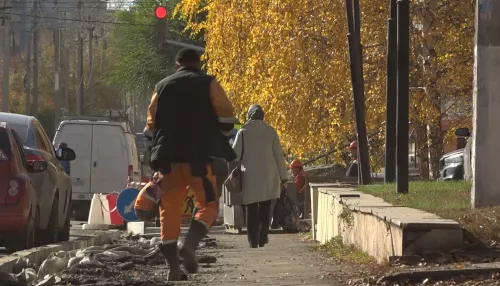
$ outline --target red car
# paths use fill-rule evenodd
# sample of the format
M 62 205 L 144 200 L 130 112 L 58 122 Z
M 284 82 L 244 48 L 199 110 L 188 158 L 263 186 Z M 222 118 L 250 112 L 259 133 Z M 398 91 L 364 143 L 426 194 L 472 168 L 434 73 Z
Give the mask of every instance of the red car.
M 39 223 L 39 211 L 37 211 L 38 200 L 33 181 L 28 174 L 33 173 L 42 172 L 47 169 L 47 162 L 39 160 L 31 162 L 28 164 L 23 151 L 23 146 L 16 132 L 5 122 L 0 122 L 0 229 L 1 245 L 7 248 L 8 251 L 15 251 L 34 247 L 36 243 L 35 238 L 35 231 Z

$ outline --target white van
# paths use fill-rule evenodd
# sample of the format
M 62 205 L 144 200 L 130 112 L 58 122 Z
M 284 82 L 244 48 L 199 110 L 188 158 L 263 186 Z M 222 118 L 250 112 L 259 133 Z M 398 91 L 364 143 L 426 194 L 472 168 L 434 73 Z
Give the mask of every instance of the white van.
M 91 199 L 95 193 L 109 193 L 122 190 L 126 187 L 129 180 L 139 181 L 141 176 L 138 153 L 135 141 L 135 136 L 127 122 L 119 122 L 99 117 L 90 117 L 78 119 L 73 117 L 69 120 L 65 120 L 61 122 L 56 132 L 53 143 L 56 149 L 59 143 L 64 142 L 76 152 L 78 158 L 71 162 L 70 173 L 73 188 L 72 203 L 75 214 L 75 219 L 86 221 L 88 217 Z

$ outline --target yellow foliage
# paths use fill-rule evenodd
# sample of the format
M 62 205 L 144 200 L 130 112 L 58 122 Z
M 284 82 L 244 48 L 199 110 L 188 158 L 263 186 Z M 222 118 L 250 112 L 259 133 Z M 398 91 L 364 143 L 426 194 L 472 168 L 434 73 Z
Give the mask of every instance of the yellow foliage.
M 175 14 L 183 17 L 189 22 L 188 29 L 195 33 L 205 30 L 206 48 L 205 58 L 208 72 L 216 76 L 226 89 L 243 122 L 247 107 L 254 103 L 262 105 L 266 112 L 266 120 L 278 131 L 285 149 L 302 158 L 332 148 L 342 150 L 355 136 L 348 52 L 344 0 L 243 0 L 239 1 L 225 0 L 182 0 L 176 9 Z M 366 112 L 368 135 L 383 130 L 385 117 L 385 90 L 386 44 L 388 9 L 385 1 L 361 0 L 362 18 L 362 42 L 364 46 L 364 63 Z M 451 44 L 439 46 L 440 62 L 445 62 L 443 68 L 457 65 L 457 53 L 450 47 L 458 47 L 463 51 L 471 48 L 466 43 L 458 44 L 458 32 L 465 24 L 466 16 L 463 22 L 445 31 L 442 36 Z M 461 82 L 464 76 L 472 76 L 466 63 L 463 71 L 445 72 L 450 74 L 442 77 L 439 83 L 448 86 L 457 76 Z M 372 162 L 377 160 L 384 144 L 374 144 Z M 420 114 L 411 117 L 426 117 L 425 112 L 420 104 L 411 110 Z M 381 132 L 375 138 L 380 143 L 385 133 Z M 412 59 L 413 64 L 419 63 L 416 59 Z M 458 2 L 448 0 L 440 2 Z M 413 68 L 413 73 L 420 70 Z

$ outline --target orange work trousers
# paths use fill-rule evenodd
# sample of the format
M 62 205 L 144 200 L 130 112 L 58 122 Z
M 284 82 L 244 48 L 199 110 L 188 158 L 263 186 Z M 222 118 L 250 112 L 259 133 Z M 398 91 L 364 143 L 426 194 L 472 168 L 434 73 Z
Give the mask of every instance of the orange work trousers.
M 217 217 L 218 213 L 218 197 L 215 177 L 212 172 L 211 166 L 207 164 L 207 175 L 204 177 L 193 177 L 191 174 L 191 169 L 188 163 L 171 164 L 171 173 L 162 176 L 160 187 L 162 191 L 161 196 L 160 207 L 161 237 L 162 241 L 173 241 L 178 240 L 180 233 L 180 228 L 182 208 L 183 202 L 189 190 L 192 189 L 195 196 L 195 205 L 198 211 L 193 219 L 203 222 L 209 229 Z

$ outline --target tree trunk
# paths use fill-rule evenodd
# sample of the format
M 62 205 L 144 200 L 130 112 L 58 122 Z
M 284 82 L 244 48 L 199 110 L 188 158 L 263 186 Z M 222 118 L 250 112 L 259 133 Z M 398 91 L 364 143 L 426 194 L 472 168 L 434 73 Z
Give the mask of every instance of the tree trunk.
M 442 154 L 443 144 L 443 136 L 441 126 L 441 102 L 439 92 L 437 88 L 437 83 L 438 77 L 437 73 L 438 63 L 438 57 L 435 49 L 437 38 L 435 29 L 436 23 L 436 1 L 428 0 L 421 1 L 422 7 L 418 12 L 422 25 L 422 46 L 421 63 L 423 67 L 423 78 L 426 96 L 428 100 L 432 105 L 432 110 L 428 110 L 430 117 L 428 139 L 429 139 L 430 167 L 433 179 L 439 177 L 439 160 Z
M 420 163 L 419 169 L 421 178 L 424 180 L 428 180 L 430 175 L 429 170 L 429 149 L 427 131 L 427 125 L 420 123 L 416 125 L 417 143 L 418 148 L 416 154 L 418 156 Z
M 436 179 L 439 178 L 440 171 L 439 160 L 442 155 L 443 151 L 443 134 L 441 126 L 441 116 L 439 116 L 438 120 L 433 121 L 429 126 L 428 131 L 428 135 L 430 146 L 429 150 L 430 160 L 430 169 L 432 174 L 432 178 Z

